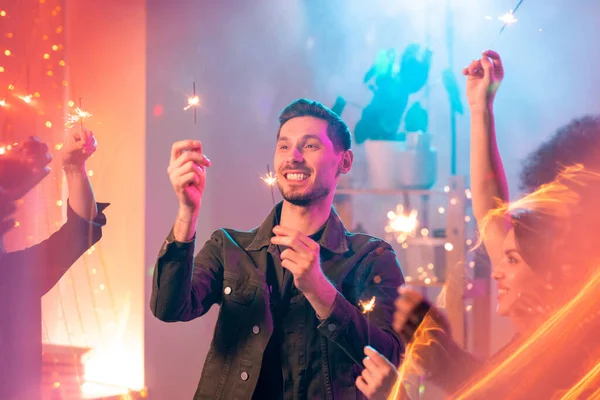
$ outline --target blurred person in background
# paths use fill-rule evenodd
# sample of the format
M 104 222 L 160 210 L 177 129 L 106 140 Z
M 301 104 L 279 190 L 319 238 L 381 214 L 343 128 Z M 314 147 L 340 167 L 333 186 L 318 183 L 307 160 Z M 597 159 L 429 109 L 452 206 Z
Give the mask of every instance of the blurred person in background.
M 0 400 L 39 400 L 42 375 L 42 333 L 41 297 L 49 291 L 86 250 L 100 240 L 106 220 L 102 211 L 108 204 L 96 203 L 86 168 L 86 160 L 95 152 L 97 143 L 92 132 L 84 130 L 79 133 L 69 133 L 62 151 L 62 165 L 68 187 L 67 221 L 47 239 L 38 244 L 22 250 L 7 252 L 2 244 L 2 237 L 16 224 L 12 214 L 16 211 L 16 202 L 44 179 L 51 172 L 48 166 L 51 160 L 47 145 L 35 138 L 31 138 L 13 147 L 0 156 L 0 271 L 2 275 L 0 282 L 0 339 Z

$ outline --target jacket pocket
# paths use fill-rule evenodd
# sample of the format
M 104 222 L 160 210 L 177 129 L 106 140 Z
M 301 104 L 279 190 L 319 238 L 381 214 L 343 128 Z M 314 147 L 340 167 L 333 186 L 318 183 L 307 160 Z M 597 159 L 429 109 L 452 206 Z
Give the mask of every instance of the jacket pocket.
M 242 277 L 232 274 L 226 272 L 225 275 L 224 273 L 222 299 L 223 303 L 231 302 L 243 305 L 249 305 L 254 301 L 258 287 L 257 283 L 253 283 Z

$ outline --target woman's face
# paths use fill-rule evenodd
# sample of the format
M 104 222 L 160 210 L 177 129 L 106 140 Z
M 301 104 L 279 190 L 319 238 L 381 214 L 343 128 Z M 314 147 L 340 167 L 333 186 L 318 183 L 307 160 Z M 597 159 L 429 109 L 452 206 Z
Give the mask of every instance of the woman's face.
M 511 315 L 517 312 L 527 311 L 531 304 L 526 303 L 524 299 L 538 299 L 540 295 L 540 286 L 541 282 L 539 278 L 528 264 L 524 260 L 518 250 L 514 230 L 511 229 L 505 239 L 502 251 L 502 261 L 499 266 L 494 266 L 492 276 L 498 285 L 498 304 L 497 311 L 500 315 L 505 316 Z

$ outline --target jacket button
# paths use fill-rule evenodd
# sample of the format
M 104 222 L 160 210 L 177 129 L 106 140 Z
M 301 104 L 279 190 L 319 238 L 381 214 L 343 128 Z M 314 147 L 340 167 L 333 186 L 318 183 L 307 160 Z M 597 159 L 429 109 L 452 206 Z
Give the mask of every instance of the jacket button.
M 241 379 L 245 381 L 248 380 L 249 377 L 247 372 L 242 372 L 241 375 Z
M 253 326 L 252 330 L 254 334 L 258 334 L 260 331 L 260 327 L 258 326 Z
M 328 330 L 331 332 L 335 331 L 337 327 L 335 324 L 332 323 L 328 325 Z
M 231 294 L 232 290 L 231 287 L 227 286 L 229 287 L 225 287 L 224 292 L 227 295 Z

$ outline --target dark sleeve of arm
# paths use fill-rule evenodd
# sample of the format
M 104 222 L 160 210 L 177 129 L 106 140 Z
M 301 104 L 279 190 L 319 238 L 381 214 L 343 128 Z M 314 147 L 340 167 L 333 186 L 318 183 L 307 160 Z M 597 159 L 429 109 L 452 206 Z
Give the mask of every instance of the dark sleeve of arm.
M 102 228 L 106 223 L 106 218 L 102 211 L 109 205 L 106 203 L 98 203 L 98 216 L 92 221 L 88 221 L 78 216 L 68 204 L 67 211 L 67 222 L 47 239 L 38 244 L 20 251 L 9 253 L 4 257 L 3 264 L 13 268 L 24 268 L 31 279 L 40 282 L 37 286 L 41 291 L 40 296 L 48 292 L 60 279 L 69 268 L 93 245 L 99 241 L 102 236 Z
M 155 266 L 150 306 L 153 314 L 159 319 L 166 322 L 188 321 L 203 315 L 208 311 L 213 304 L 220 302 L 223 278 L 222 257 L 222 251 L 223 235 L 221 231 L 215 231 L 194 259 L 194 241 L 183 243 L 175 241 L 172 230 L 160 252 Z
M 404 349 L 400 340 L 392 328 L 392 324 L 395 307 L 394 303 L 397 296 L 397 288 L 405 282 L 394 250 L 386 243 L 381 243 L 366 259 L 368 273 L 364 290 L 361 297 L 365 302 L 375 297 L 375 308 L 368 314 L 363 314 L 356 304 L 352 304 L 339 293 L 337 294 L 332 311 L 329 317 L 321 322 L 318 329 L 323 334 L 339 346 L 356 362 L 362 365 L 361 361 L 364 357 L 364 347 L 370 345 L 397 366 Z
M 415 350 L 422 366 L 426 372 L 426 378 L 440 388 L 450 395 L 454 394 L 472 379 L 483 366 L 484 362 L 474 355 L 463 349 L 454 342 L 451 337 L 444 333 L 437 335 L 435 333 L 429 338 L 425 338 L 427 341 L 427 345 Z

